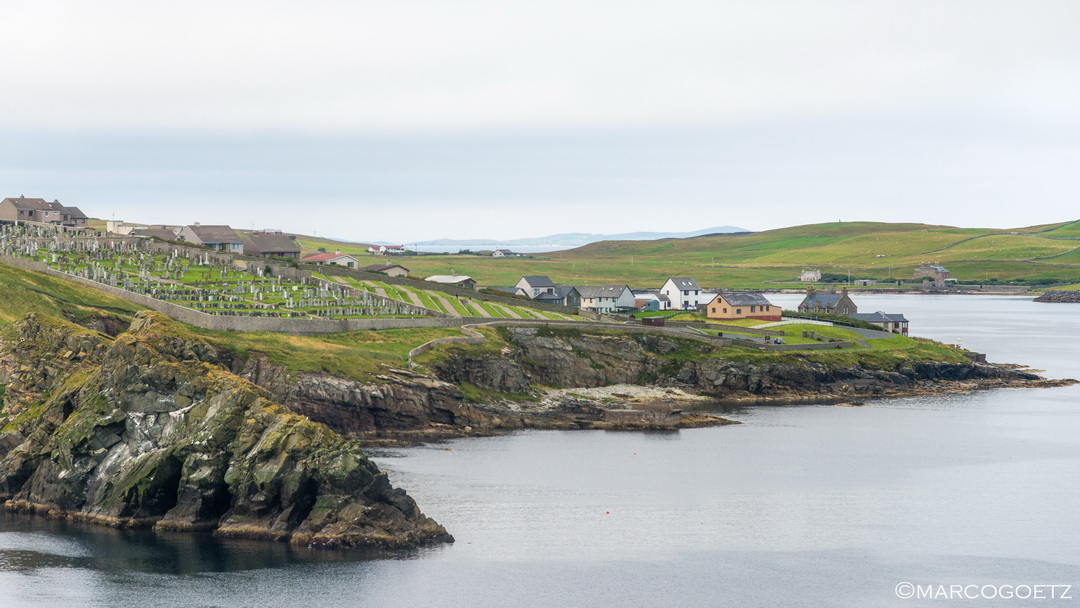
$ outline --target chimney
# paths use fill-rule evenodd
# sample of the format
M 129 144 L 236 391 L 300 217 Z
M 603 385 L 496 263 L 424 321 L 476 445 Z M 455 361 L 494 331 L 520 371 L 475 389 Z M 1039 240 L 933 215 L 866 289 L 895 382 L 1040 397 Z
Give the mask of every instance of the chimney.
M 336 249 L 335 252 L 336 255 L 340 255 L 341 254 L 341 250 L 340 249 Z

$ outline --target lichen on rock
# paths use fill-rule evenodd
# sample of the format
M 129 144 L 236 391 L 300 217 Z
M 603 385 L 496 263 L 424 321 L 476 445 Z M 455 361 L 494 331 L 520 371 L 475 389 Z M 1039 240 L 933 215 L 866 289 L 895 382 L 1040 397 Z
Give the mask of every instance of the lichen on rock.
M 386 476 L 365 455 L 358 444 L 275 403 L 267 391 L 229 372 L 218 363 L 214 349 L 159 313 L 141 312 L 128 330 L 114 339 L 52 317 L 31 315 L 0 333 L 0 383 L 6 387 L 3 408 L 7 420 L 0 432 L 0 499 L 8 509 L 35 512 L 119 527 L 212 531 L 220 535 L 281 540 L 321 546 L 406 546 L 453 540 L 443 527 L 422 514 L 406 492 L 392 487 Z

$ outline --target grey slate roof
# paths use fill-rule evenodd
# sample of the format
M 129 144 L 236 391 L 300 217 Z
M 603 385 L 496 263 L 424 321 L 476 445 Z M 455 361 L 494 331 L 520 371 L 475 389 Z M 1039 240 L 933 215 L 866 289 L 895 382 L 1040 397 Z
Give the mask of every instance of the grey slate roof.
M 243 238 L 245 255 L 255 255 L 281 253 L 287 253 L 298 254 L 301 250 L 299 246 L 285 235 L 281 234 L 245 234 Z
M 572 291 L 576 291 L 578 288 L 574 286 L 567 286 L 557 286 L 555 290 L 555 294 L 561 298 L 564 298 L 569 295 Z
M 532 287 L 536 288 L 551 287 L 555 287 L 555 285 L 548 276 L 524 276 L 523 279 Z
M 807 295 L 804 299 L 801 305 L 813 308 L 815 304 L 821 308 L 833 308 L 838 304 L 843 295 L 839 293 L 825 293 L 816 291 Z
M 141 236 L 152 237 L 164 240 L 174 241 L 177 240 L 177 235 L 170 230 L 162 228 L 141 228 L 132 230 L 130 234 L 134 236 Z
M 52 209 L 44 199 L 40 198 L 11 197 L 3 200 L 9 202 L 19 209 Z
M 500 286 L 491 286 L 486 288 L 488 289 L 516 295 L 520 293 L 517 288 L 512 286 L 508 287 Z M 367 270 L 373 267 L 367 267 L 360 270 Z
M 902 313 L 885 313 L 881 311 L 871 313 L 859 313 L 847 315 L 848 317 L 873 323 L 881 323 L 890 322 L 894 323 L 903 322 L 909 322 Z
M 672 277 L 667 280 L 673 282 L 679 290 L 696 290 L 701 291 L 700 287 L 694 279 L 689 277 Z
M 392 268 L 399 267 L 407 271 L 408 269 L 398 264 L 374 264 L 359 268 L 359 270 L 371 272 L 384 272 Z M 516 292 L 516 288 L 494 288 L 500 290 L 509 289 L 511 293 Z
M 772 303 L 767 300 L 762 294 L 758 293 L 734 292 L 721 292 L 717 295 L 722 297 L 730 304 L 736 306 L 772 306 Z
M 89 219 L 79 208 L 75 207 L 65 207 L 69 215 L 74 219 Z
M 578 286 L 576 287 L 582 298 L 618 298 L 628 287 L 624 285 L 605 285 L 603 286 Z
M 240 243 L 243 241 L 236 232 L 230 227 L 226 225 L 192 225 L 187 227 L 204 243 Z

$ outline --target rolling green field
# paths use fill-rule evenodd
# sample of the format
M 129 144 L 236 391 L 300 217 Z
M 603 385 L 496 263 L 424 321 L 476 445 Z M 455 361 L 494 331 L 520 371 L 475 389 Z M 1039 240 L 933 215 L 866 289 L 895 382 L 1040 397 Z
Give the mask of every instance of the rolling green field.
M 635 288 L 658 287 L 670 276 L 691 276 L 707 287 L 742 288 L 786 287 L 776 282 L 794 281 L 803 268 L 818 268 L 824 273 L 849 275 L 853 278 L 910 279 L 915 268 L 925 263 L 938 263 L 949 269 L 954 279 L 969 281 L 1058 278 L 1067 282 L 1080 282 L 1080 220 L 1058 224 L 1008 229 L 963 228 L 906 223 L 838 222 L 786 228 L 748 234 L 645 241 L 608 241 L 595 243 L 575 249 L 520 258 L 499 258 L 451 255 L 419 255 L 392 258 L 409 269 L 412 276 L 456 273 L 471 276 L 485 286 L 509 286 L 525 275 L 548 275 L 558 284 L 590 285 L 627 284 Z M 367 255 L 373 263 L 384 259 Z

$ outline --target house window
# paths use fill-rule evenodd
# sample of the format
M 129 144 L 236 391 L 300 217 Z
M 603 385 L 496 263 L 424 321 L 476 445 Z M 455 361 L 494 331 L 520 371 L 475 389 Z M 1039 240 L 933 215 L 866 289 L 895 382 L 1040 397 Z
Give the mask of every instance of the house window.
M 724 307 L 726 308 L 723 308 L 723 313 L 726 314 L 728 313 L 728 308 Z
M 712 307 L 712 313 L 716 314 L 716 307 Z
M 753 313 L 755 312 L 755 306 L 752 305 L 750 308 L 750 312 Z
M 688 290 L 684 290 L 683 293 L 684 296 L 688 296 L 689 295 L 689 291 Z
M 735 314 L 742 314 L 742 310 L 741 308 L 737 308 L 735 311 Z

